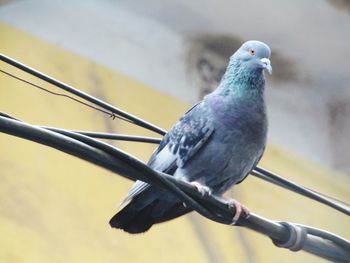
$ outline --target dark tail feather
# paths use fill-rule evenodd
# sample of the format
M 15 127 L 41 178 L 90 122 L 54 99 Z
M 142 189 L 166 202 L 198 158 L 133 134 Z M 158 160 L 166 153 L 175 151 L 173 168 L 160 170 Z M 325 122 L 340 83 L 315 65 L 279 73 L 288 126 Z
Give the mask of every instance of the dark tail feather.
M 136 199 L 132 201 L 115 215 L 111 218 L 110 223 L 111 227 L 118 228 L 133 234 L 137 233 L 141 233 L 146 231 L 151 228 L 153 224 L 164 222 L 182 215 L 191 211 L 191 209 L 186 208 L 179 202 L 174 203 L 170 203 L 167 201 L 156 199 L 154 201 L 143 206 L 137 203 L 143 201 Z
M 127 232 L 134 234 L 135 233 L 141 233 L 146 231 L 155 223 L 153 219 L 150 215 L 150 213 L 152 210 L 152 206 L 148 205 L 140 210 L 134 208 L 132 203 L 130 203 L 110 219 L 109 223 L 112 227 L 122 229 Z

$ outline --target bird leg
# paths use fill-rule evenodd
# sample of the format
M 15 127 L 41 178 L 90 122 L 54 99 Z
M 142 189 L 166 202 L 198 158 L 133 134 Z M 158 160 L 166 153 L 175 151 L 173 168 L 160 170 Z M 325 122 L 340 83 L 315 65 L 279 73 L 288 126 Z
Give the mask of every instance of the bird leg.
M 246 216 L 246 218 L 249 217 L 250 212 L 249 209 L 238 201 L 234 199 L 230 198 L 231 199 L 226 200 L 226 204 L 227 203 L 229 207 L 235 207 L 235 209 L 236 211 L 234 216 L 233 219 L 232 225 L 236 224 L 236 223 L 241 215 L 242 211 L 243 211 Z
M 202 196 L 209 195 L 212 193 L 211 189 L 208 187 L 196 181 L 191 181 L 193 182 L 189 182 L 189 184 L 193 185 Z M 183 206 L 186 207 L 188 206 L 183 202 Z
M 210 188 L 196 181 L 190 182 L 191 186 L 192 185 L 200 192 L 202 196 L 209 195 L 210 195 L 212 191 L 211 190 Z

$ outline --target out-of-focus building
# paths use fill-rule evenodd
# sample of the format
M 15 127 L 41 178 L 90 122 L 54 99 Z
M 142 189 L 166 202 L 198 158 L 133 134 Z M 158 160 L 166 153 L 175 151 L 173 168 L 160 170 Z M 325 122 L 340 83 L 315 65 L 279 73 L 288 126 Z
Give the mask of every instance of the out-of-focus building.
M 262 165 L 300 183 L 349 202 L 348 187 L 350 180 L 345 174 L 350 172 L 350 89 L 349 44 L 350 6 L 347 1 L 234 1 L 230 0 L 212 1 L 157 0 L 135 1 L 34 1 L 0 1 L 0 52 L 14 58 L 167 129 L 175 122 L 190 105 L 215 88 L 223 73 L 230 55 L 246 40 L 255 39 L 267 42 L 273 51 L 271 59 L 274 72 L 268 79 L 266 92 L 270 125 L 268 149 Z M 271 262 L 271 257 L 282 262 L 308 261 L 319 262 L 318 258 L 302 253 L 295 254 L 274 247 L 267 238 L 246 230 L 221 226 L 195 215 L 187 216 L 153 228 L 146 235 L 132 236 L 109 228 L 107 223 L 131 183 L 116 176 L 103 176 L 110 173 L 53 150 L 0 134 L 0 160 L 2 167 L 0 190 L 0 262 L 97 262 L 114 262 L 118 260 L 125 262 L 233 262 Z M 0 74 L 0 110 L 32 123 L 75 129 L 98 130 L 123 133 L 152 134 L 118 121 L 112 121 L 71 102 L 53 97 L 8 77 Z M 350 226 L 346 216 L 250 177 L 246 182 L 233 190 L 233 194 L 255 212 L 271 219 L 291 221 L 320 227 L 350 238 Z M 115 144 L 145 161 L 155 147 L 149 145 L 130 143 Z M 1 63 L 0 67 L 32 80 L 36 80 Z

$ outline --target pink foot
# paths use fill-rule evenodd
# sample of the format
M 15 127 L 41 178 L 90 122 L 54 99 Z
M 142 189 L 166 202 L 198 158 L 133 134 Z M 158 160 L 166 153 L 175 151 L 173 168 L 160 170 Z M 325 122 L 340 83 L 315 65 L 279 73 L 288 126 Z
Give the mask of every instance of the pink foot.
M 227 204 L 231 207 L 235 207 L 236 210 L 235 215 L 234 215 L 232 224 L 235 224 L 238 220 L 241 215 L 242 211 L 243 211 L 246 216 L 246 218 L 249 217 L 250 212 L 249 209 L 238 201 L 234 199 L 229 199 L 228 201 L 227 199 Z
M 210 195 L 211 193 L 211 192 L 210 188 L 204 185 L 203 185 L 196 181 L 190 182 L 190 184 L 194 186 L 195 186 L 200 193 L 204 196 L 205 195 Z

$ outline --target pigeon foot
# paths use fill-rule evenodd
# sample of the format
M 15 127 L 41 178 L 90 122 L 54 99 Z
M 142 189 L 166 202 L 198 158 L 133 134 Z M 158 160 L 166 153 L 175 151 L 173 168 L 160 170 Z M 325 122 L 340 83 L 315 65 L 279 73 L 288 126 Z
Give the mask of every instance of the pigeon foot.
M 236 223 L 243 212 L 246 216 L 246 218 L 249 217 L 250 212 L 248 208 L 244 205 L 242 204 L 238 201 L 234 199 L 230 199 L 226 200 L 226 201 L 229 207 L 235 207 L 236 212 L 232 220 L 232 225 L 236 224 Z
M 197 190 L 201 193 L 202 196 L 209 195 L 211 194 L 211 189 L 208 187 L 196 181 L 190 182 L 190 184 L 194 186 L 195 186 Z

